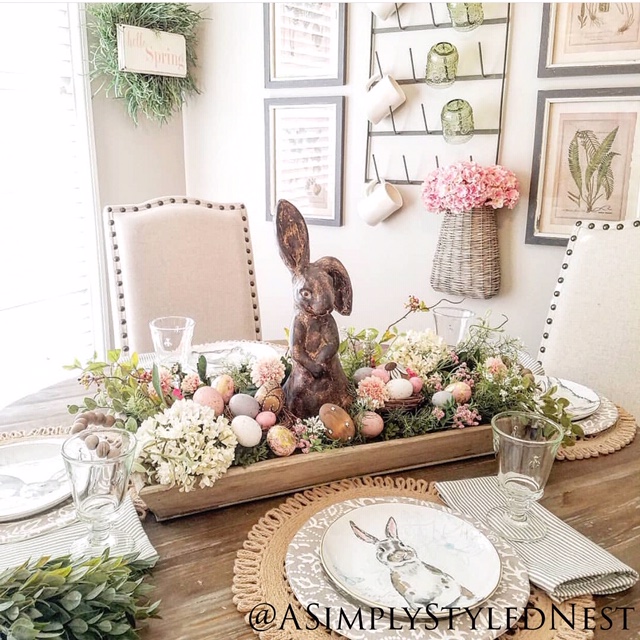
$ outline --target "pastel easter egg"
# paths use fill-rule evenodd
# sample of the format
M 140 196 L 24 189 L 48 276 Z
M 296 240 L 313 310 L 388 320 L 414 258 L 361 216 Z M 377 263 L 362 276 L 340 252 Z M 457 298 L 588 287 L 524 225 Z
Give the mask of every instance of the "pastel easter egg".
M 229 374 L 222 374 L 213 379 L 210 386 L 218 391 L 226 404 L 228 404 L 235 391 L 235 387 L 233 379 Z
M 384 422 L 382 417 L 378 413 L 371 411 L 365 411 L 361 419 L 361 433 L 367 438 L 373 438 L 379 435 L 382 431 L 384 427 Z
M 325 403 L 320 407 L 319 416 L 326 429 L 326 434 L 330 439 L 345 442 L 351 441 L 355 434 L 355 426 L 352 419 L 346 411 L 337 405 L 330 403 Z
M 371 375 L 378 377 L 384 382 L 387 383 L 391 378 L 390 373 L 382 366 L 378 367 L 372 371 Z
M 442 408 L 449 402 L 454 398 L 451 392 L 444 390 L 443 391 L 439 391 L 433 394 L 431 402 L 434 406 Z
M 275 425 L 277 418 L 276 414 L 271 411 L 262 411 L 257 415 L 255 419 L 263 430 L 267 430 L 271 427 Z
M 402 378 L 395 378 L 386 383 L 386 387 L 391 400 L 400 400 L 410 398 L 413 394 L 413 386 L 410 381 Z
M 372 372 L 373 372 L 373 368 L 369 367 L 361 367 L 354 372 L 353 377 L 354 382 L 357 384 L 365 378 L 371 376 Z
M 295 450 L 297 446 L 297 440 L 295 434 L 283 425 L 273 425 L 267 433 L 267 443 L 271 450 L 279 457 L 283 457 L 291 455 Z
M 424 382 L 423 382 L 422 378 L 421 378 L 417 376 L 412 376 L 414 377 L 409 378 L 409 382 L 412 384 L 413 388 L 414 394 L 417 394 L 422 390 Z
M 466 383 L 460 381 L 451 384 L 446 387 L 444 391 L 449 391 L 453 396 L 454 400 L 459 404 L 463 404 L 469 401 L 471 397 L 472 393 L 471 387 Z
M 247 394 L 235 394 L 230 400 L 228 405 L 231 412 L 234 416 L 242 416 L 240 415 L 248 416 L 253 419 L 257 416 L 260 411 L 259 403 L 251 396 Z
M 252 418 L 246 415 L 239 415 L 234 417 L 231 423 L 231 428 L 234 433 L 239 444 L 244 447 L 252 447 L 256 446 L 260 443 L 262 436 L 262 430 L 259 424 Z
M 284 405 L 284 392 L 281 386 L 274 381 L 268 381 L 258 389 L 255 395 L 255 398 L 263 411 L 271 411 L 277 415 L 282 409 Z
M 215 388 L 204 386 L 200 386 L 195 392 L 193 396 L 193 401 L 201 405 L 212 408 L 216 416 L 223 414 L 225 403 L 221 394 Z

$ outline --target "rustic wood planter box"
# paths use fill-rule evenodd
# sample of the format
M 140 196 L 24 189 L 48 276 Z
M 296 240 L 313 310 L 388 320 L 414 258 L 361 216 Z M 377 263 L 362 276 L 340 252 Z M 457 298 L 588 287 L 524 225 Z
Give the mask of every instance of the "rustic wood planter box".
M 365 444 L 329 451 L 294 455 L 290 457 L 271 459 L 245 467 L 231 467 L 212 487 L 185 492 L 157 485 L 145 486 L 140 489 L 140 496 L 159 521 L 262 498 L 284 494 L 329 482 L 362 475 L 399 471 L 485 455 L 493 452 L 491 429 L 490 424 L 460 429 L 455 429 L 410 438 Z

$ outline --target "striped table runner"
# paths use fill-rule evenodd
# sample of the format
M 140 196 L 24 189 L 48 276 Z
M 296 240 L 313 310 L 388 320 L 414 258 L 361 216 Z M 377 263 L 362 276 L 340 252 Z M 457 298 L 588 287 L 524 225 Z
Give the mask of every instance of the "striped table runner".
M 565 523 L 536 502 L 531 510 L 548 526 L 548 534 L 541 541 L 524 543 L 510 542 L 527 567 L 531 582 L 548 592 L 553 599 L 560 601 L 586 594 L 611 594 L 630 588 L 638 581 L 638 573 Z M 483 521 L 489 509 L 505 504 L 495 476 L 436 483 L 436 487 L 440 495 L 449 506 Z
M 30 559 L 37 559 L 43 556 L 57 557 L 68 554 L 70 546 L 76 539 L 83 536 L 87 532 L 84 524 L 75 520 L 73 523 L 37 537 L 12 543 L 0 544 L 0 571 L 17 566 Z M 155 562 L 158 558 L 158 554 L 151 544 L 141 524 L 131 498 L 127 496 L 121 507 L 119 516 L 114 525 L 122 531 L 131 535 L 134 540 L 134 551 L 138 553 L 140 559 L 147 559 Z M 118 547 L 112 550 L 112 555 L 119 555 Z

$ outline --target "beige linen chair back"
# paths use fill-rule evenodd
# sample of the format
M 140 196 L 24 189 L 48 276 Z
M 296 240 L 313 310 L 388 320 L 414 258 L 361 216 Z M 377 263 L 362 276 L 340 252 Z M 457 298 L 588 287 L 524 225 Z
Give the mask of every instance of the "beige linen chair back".
M 609 223 L 585 221 L 577 222 L 568 245 L 547 318 L 539 352 L 539 358 L 547 374 L 587 385 L 632 413 L 636 418 L 640 417 L 640 267 L 640 220 L 621 223 Z
M 174 315 L 192 317 L 195 321 L 194 344 L 230 339 L 260 340 L 261 335 L 255 268 L 246 209 L 243 204 L 222 204 L 179 196 L 169 196 L 135 205 L 107 206 L 104 211 L 108 250 L 111 261 L 111 291 L 116 340 L 124 351 L 150 352 L 154 351 L 148 322 L 157 317 Z

